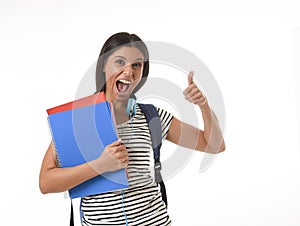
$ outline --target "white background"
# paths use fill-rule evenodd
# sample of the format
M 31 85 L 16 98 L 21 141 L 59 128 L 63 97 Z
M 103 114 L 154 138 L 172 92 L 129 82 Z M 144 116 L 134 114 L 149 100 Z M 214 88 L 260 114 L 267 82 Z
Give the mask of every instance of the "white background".
M 73 99 L 81 80 L 88 69 L 96 60 L 103 43 L 113 33 L 124 31 L 137 34 L 145 41 L 160 41 L 172 43 L 187 49 L 197 55 L 208 67 L 217 81 L 222 92 L 226 108 L 226 124 L 225 135 L 227 150 L 220 154 L 210 168 L 202 173 L 198 173 L 203 153 L 194 153 L 193 158 L 176 176 L 166 181 L 169 200 L 169 212 L 175 226 L 188 225 L 227 226 L 296 226 L 300 225 L 300 158 L 297 107 L 300 101 L 299 85 L 300 39 L 300 16 L 296 1 L 216 1 L 154 1 L 52 1 L 41 1 L 1 0 L 0 5 L 0 72 L 1 112 L 0 123 L 2 160 L 0 165 L 1 179 L 1 221 L 7 222 L 11 225 L 68 225 L 69 215 L 69 200 L 63 198 L 63 194 L 41 195 L 38 186 L 38 178 L 41 161 L 51 139 L 46 118 L 46 109 Z

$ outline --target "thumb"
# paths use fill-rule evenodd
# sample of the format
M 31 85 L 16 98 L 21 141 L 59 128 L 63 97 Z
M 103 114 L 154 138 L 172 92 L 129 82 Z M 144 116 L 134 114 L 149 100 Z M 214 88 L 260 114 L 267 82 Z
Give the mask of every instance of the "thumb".
M 190 71 L 188 75 L 188 85 L 194 84 L 193 83 L 193 78 L 194 72 L 192 71 Z
M 130 179 L 130 177 L 127 167 L 126 170 L 127 179 Z

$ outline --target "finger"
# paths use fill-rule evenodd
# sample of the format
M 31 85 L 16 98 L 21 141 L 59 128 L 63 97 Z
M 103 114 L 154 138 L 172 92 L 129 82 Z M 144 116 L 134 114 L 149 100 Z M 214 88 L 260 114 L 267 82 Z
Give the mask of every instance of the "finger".
M 184 95 L 188 95 L 190 92 L 196 88 L 197 88 L 197 87 L 194 83 L 190 85 L 184 90 L 183 94 L 184 92 Z
M 122 144 L 121 144 L 118 146 L 114 147 L 115 152 L 126 152 L 127 154 L 126 146 Z
M 190 71 L 188 75 L 188 85 L 189 85 L 193 84 L 193 80 L 194 72 L 192 71 Z
M 122 161 L 124 164 L 128 164 L 129 162 L 129 158 L 127 157 L 125 158 L 123 158 Z
M 119 162 L 118 163 L 122 165 L 123 164 L 128 164 L 129 162 L 129 157 L 127 153 L 128 152 L 114 152 L 116 153 L 112 153 L 111 157 L 115 160 Z
M 129 161 L 129 159 L 127 158 L 119 158 L 117 159 L 116 159 L 119 163 L 120 164 L 124 165 L 128 165 Z
M 190 91 L 185 94 L 186 99 L 190 98 L 196 95 L 202 95 L 201 91 L 196 87 L 196 88 L 191 89 Z M 193 84 L 192 86 L 194 86 Z
M 129 159 L 127 158 L 121 158 L 123 159 L 118 159 L 119 163 L 120 164 L 124 167 L 126 167 L 129 163 Z
M 112 146 L 108 147 L 105 149 L 107 152 L 108 153 L 114 157 L 115 158 L 116 158 L 121 154 L 123 154 L 123 151 L 126 155 L 127 153 L 126 146 L 121 144 L 117 145 L 119 146 Z
M 202 106 L 206 104 L 207 104 L 207 99 L 204 97 L 202 97 L 198 99 L 193 102 L 195 104 Z
M 108 145 L 106 146 L 112 147 L 121 145 L 121 139 L 119 139 L 115 141 Z
M 118 159 L 122 159 L 120 158 L 124 159 L 128 159 L 129 157 L 128 158 L 128 154 L 127 150 L 123 150 L 123 151 L 116 152 L 115 155 Z
M 194 100 L 200 99 L 203 95 L 199 92 L 194 92 L 193 94 L 185 96 L 187 97 L 185 98 L 191 102 L 196 101 Z

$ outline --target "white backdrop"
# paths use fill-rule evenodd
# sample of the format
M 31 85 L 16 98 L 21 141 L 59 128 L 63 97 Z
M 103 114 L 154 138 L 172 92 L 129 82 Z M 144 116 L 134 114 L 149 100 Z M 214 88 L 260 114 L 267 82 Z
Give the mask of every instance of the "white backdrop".
M 38 178 L 41 161 L 51 139 L 46 118 L 46 109 L 71 100 L 75 96 L 79 83 L 88 69 L 96 60 L 103 42 L 113 33 L 124 31 L 137 34 L 145 41 L 160 41 L 172 43 L 187 49 L 197 55 L 207 66 L 214 76 L 222 92 L 226 109 L 226 121 L 225 138 L 227 148 L 205 172 L 198 173 L 203 153 L 194 153 L 192 160 L 175 176 L 166 181 L 169 200 L 169 212 L 175 226 L 187 225 L 224 226 L 296 226 L 300 225 L 300 153 L 298 139 L 300 99 L 299 85 L 300 39 L 300 16 L 296 1 L 204 1 L 148 1 L 76 1 L 1 0 L 0 5 L 0 66 L 1 117 L 0 122 L 2 162 L 1 166 L 1 220 L 12 225 L 51 225 L 63 226 L 68 225 L 69 215 L 69 200 L 63 198 L 63 194 L 41 195 L 38 186 Z

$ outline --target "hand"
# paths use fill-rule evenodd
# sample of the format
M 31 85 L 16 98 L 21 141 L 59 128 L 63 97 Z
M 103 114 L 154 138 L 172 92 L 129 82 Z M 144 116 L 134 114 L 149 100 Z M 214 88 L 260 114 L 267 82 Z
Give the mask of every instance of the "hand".
M 126 146 L 122 144 L 120 139 L 106 146 L 100 157 L 98 158 L 99 162 L 99 168 L 101 168 L 101 171 L 105 172 L 110 171 L 115 171 L 124 168 L 126 168 L 129 162 L 129 158 L 128 153 L 126 149 Z
M 199 107 L 203 107 L 207 105 L 208 105 L 207 99 L 206 98 L 202 92 L 199 89 L 193 81 L 193 77 L 194 73 L 195 72 L 191 71 L 190 72 L 188 75 L 188 87 L 184 90 L 183 94 L 185 95 L 185 99 L 192 103 L 201 106 Z

